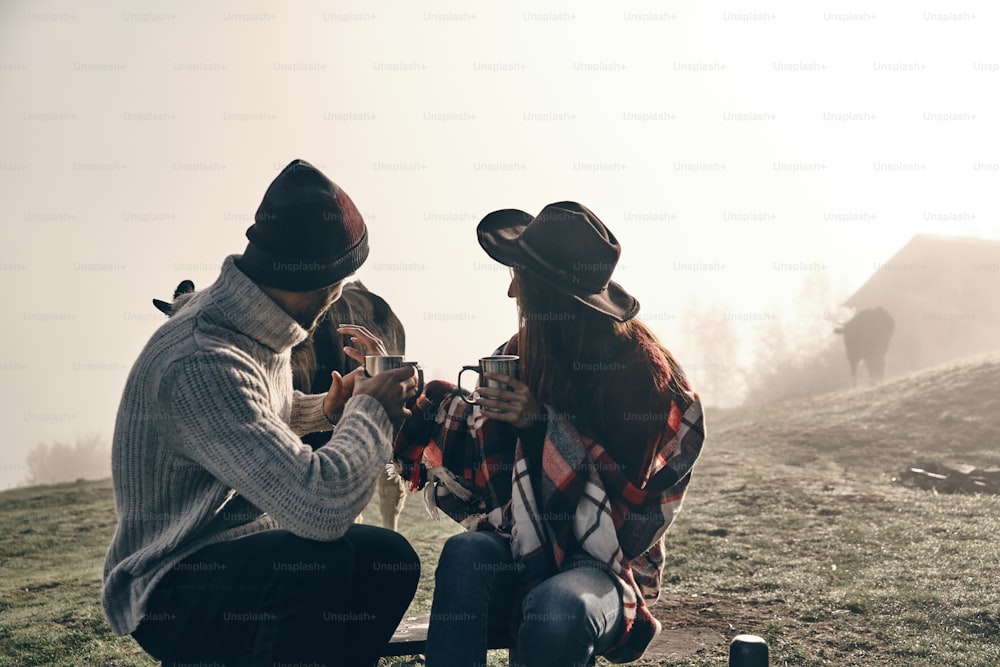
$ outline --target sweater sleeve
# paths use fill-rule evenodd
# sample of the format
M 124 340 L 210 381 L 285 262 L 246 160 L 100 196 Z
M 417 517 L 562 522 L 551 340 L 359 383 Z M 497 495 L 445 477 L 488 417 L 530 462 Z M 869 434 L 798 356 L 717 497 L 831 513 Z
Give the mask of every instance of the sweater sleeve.
M 292 410 L 289 425 L 293 432 L 298 436 L 316 432 L 333 431 L 333 425 L 326 419 L 322 407 L 326 394 L 305 394 L 297 390 L 293 394 Z
M 304 538 L 329 541 L 341 537 L 373 495 L 378 474 L 389 457 L 392 425 L 380 403 L 369 395 L 351 397 L 329 444 L 314 451 L 304 445 L 271 407 L 268 398 L 268 388 L 261 371 L 248 356 L 233 354 L 203 352 L 175 363 L 161 389 L 161 401 L 170 416 L 170 441 L 178 450 L 275 519 L 279 525 Z

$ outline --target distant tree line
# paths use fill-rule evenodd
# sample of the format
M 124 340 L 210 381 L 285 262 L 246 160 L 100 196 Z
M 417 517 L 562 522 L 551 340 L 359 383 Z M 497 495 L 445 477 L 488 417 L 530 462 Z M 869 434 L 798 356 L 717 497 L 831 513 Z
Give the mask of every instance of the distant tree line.
M 81 479 L 101 479 L 109 477 L 111 473 L 110 458 L 110 449 L 100 436 L 77 438 L 73 444 L 62 442 L 45 443 L 40 441 L 28 452 L 27 463 L 29 472 L 25 484 L 30 485 L 54 484 Z

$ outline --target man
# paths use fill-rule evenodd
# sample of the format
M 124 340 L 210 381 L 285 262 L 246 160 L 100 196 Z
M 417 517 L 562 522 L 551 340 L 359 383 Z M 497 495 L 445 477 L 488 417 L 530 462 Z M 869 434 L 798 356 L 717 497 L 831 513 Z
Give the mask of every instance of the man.
M 361 369 L 341 378 L 336 372 L 328 394 L 308 396 L 292 390 L 290 354 L 340 293 L 344 279 L 360 267 L 368 255 L 367 231 L 361 216 L 347 194 L 309 163 L 297 160 L 284 169 L 268 188 L 247 235 L 249 242 L 244 254 L 227 257 L 217 282 L 195 296 L 154 334 L 130 372 L 117 416 L 111 460 L 119 524 L 105 561 L 102 605 L 115 633 L 132 634 L 145 650 L 165 663 L 203 663 L 221 665 L 372 665 L 411 601 L 419 576 L 419 558 L 398 533 L 351 522 L 368 502 L 389 454 L 394 427 L 409 414 L 403 403 L 416 394 L 415 370 L 407 367 L 368 378 Z M 379 341 L 361 327 L 343 327 L 360 347 L 344 350 L 355 358 L 384 352 Z M 303 433 L 334 429 L 330 442 L 314 451 L 299 441 Z

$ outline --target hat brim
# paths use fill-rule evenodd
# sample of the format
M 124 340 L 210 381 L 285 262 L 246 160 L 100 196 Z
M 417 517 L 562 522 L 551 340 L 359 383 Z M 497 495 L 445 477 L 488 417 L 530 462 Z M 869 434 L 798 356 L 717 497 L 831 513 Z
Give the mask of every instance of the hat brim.
M 539 277 L 552 287 L 572 297 L 584 305 L 622 322 L 632 319 L 639 312 L 639 302 L 615 281 L 609 281 L 607 288 L 599 293 L 590 293 L 567 284 L 522 249 L 518 241 L 525 228 L 534 220 L 534 216 L 524 211 L 513 209 L 502 209 L 489 214 L 481 220 L 477 228 L 477 235 L 480 245 L 490 257 L 502 264 L 519 270 L 524 269 Z

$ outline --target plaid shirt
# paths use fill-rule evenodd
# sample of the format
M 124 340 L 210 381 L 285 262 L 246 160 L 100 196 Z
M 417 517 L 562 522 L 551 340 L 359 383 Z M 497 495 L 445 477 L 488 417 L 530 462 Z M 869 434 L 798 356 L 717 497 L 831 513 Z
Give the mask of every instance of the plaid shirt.
M 509 424 L 485 418 L 481 408 L 464 403 L 453 384 L 437 381 L 429 383 L 397 437 L 396 455 L 413 490 L 423 487 L 427 467 L 445 466 L 476 495 L 466 503 L 449 494 L 438 499 L 440 508 L 452 518 L 474 528 L 509 534 L 514 558 L 525 565 L 525 589 L 569 566 L 569 556 L 581 551 L 604 566 L 618 586 L 625 615 L 624 631 L 618 642 L 604 654 L 612 662 L 627 662 L 640 658 L 661 627 L 649 610 L 645 600 L 658 598 L 665 553 L 665 533 L 679 511 L 694 464 L 703 446 L 704 425 L 700 401 L 681 377 L 673 377 L 666 356 L 649 354 L 669 396 L 669 411 L 655 417 L 663 422 L 655 441 L 638 444 L 648 452 L 651 463 L 640 487 L 633 483 L 603 445 L 581 434 L 569 420 L 546 405 L 541 456 L 533 466 L 524 452 L 524 442 Z

